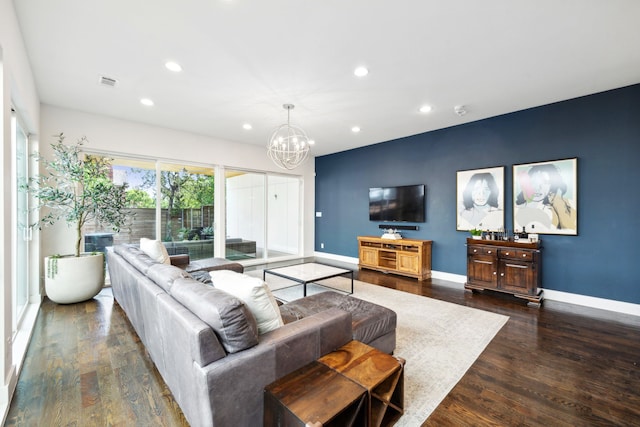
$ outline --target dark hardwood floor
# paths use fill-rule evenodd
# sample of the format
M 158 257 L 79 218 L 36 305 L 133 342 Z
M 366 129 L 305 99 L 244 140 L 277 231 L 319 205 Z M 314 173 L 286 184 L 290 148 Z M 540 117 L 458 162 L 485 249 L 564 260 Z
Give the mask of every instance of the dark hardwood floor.
M 545 300 L 541 308 L 532 308 L 510 297 L 485 293 L 471 294 L 452 284 L 435 279 L 421 283 L 409 278 L 363 270 L 355 274 L 359 280 L 509 316 L 509 320 L 462 379 L 423 425 L 428 426 L 542 426 L 636 426 L 640 424 L 640 318 Z M 182 426 L 188 424 L 119 306 L 113 303 L 110 289 L 105 289 L 99 296 L 87 302 L 71 305 L 57 305 L 46 300 L 43 304 L 5 425 L 12 426 L 72 425 L 77 426 Z M 317 261 L 340 265 L 328 260 Z

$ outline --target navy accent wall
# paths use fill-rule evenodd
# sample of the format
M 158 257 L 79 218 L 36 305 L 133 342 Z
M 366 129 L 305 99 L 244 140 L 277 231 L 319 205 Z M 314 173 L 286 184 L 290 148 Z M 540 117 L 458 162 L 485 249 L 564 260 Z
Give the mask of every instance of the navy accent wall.
M 466 232 L 456 231 L 456 171 L 505 165 L 505 226 L 513 229 L 512 165 L 516 164 L 578 157 L 578 236 L 540 235 L 543 242 L 543 288 L 640 304 L 640 259 L 637 255 L 637 235 L 640 230 L 640 84 L 387 142 L 316 158 L 316 210 L 323 213 L 315 222 L 315 250 L 350 257 L 357 257 L 357 235 L 380 235 L 379 224 L 368 219 L 368 187 L 426 184 L 426 223 L 419 223 L 420 230 L 402 232 L 405 237 L 433 240 L 432 269 L 466 276 Z

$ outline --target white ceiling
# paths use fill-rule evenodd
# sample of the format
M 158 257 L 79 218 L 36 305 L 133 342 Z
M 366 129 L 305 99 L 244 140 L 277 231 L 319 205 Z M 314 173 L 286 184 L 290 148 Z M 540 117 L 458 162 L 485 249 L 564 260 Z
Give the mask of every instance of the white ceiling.
M 283 103 L 296 104 L 290 119 L 317 142 L 311 154 L 321 155 L 429 131 L 640 82 L 640 0 L 394 0 L 109 0 L 14 0 L 42 103 L 186 131 L 237 142 L 265 145 L 274 128 L 287 121 Z M 167 60 L 179 61 L 184 71 L 176 74 L 163 68 Z M 100 75 L 119 80 L 114 89 L 98 85 Z M 371 71 L 365 78 L 354 77 L 353 70 L 362 64 Z M 453 112 L 454 105 L 466 105 L 468 113 L 461 117 Z M 417 112 L 424 103 L 434 107 L 429 115 Z M 146 96 L 156 103 L 146 108 L 138 100 Z M 363 131 L 354 135 L 350 129 L 357 124 Z M 243 123 L 252 123 L 253 130 L 243 130 Z

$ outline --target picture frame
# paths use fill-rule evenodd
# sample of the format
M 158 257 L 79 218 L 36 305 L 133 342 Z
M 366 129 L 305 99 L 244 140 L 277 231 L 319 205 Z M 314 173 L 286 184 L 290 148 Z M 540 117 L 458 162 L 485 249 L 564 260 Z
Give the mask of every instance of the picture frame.
M 577 158 L 564 159 L 524 164 L 513 165 L 513 220 L 514 230 L 520 231 L 524 228 L 526 233 L 545 234 L 578 235 L 578 184 L 577 180 L 578 164 Z
M 468 231 L 472 229 L 477 229 L 485 231 L 504 231 L 504 184 L 505 166 L 500 166 L 486 168 L 458 171 L 456 185 L 457 190 L 456 203 L 456 231 Z

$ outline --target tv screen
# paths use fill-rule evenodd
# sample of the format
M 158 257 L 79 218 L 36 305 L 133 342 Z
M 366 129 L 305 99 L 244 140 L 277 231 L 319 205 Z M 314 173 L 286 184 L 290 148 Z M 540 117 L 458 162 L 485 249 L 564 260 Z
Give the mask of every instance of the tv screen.
M 425 185 L 411 185 L 407 186 L 383 187 L 369 188 L 369 215 L 371 221 L 387 221 L 410 222 L 425 222 Z

